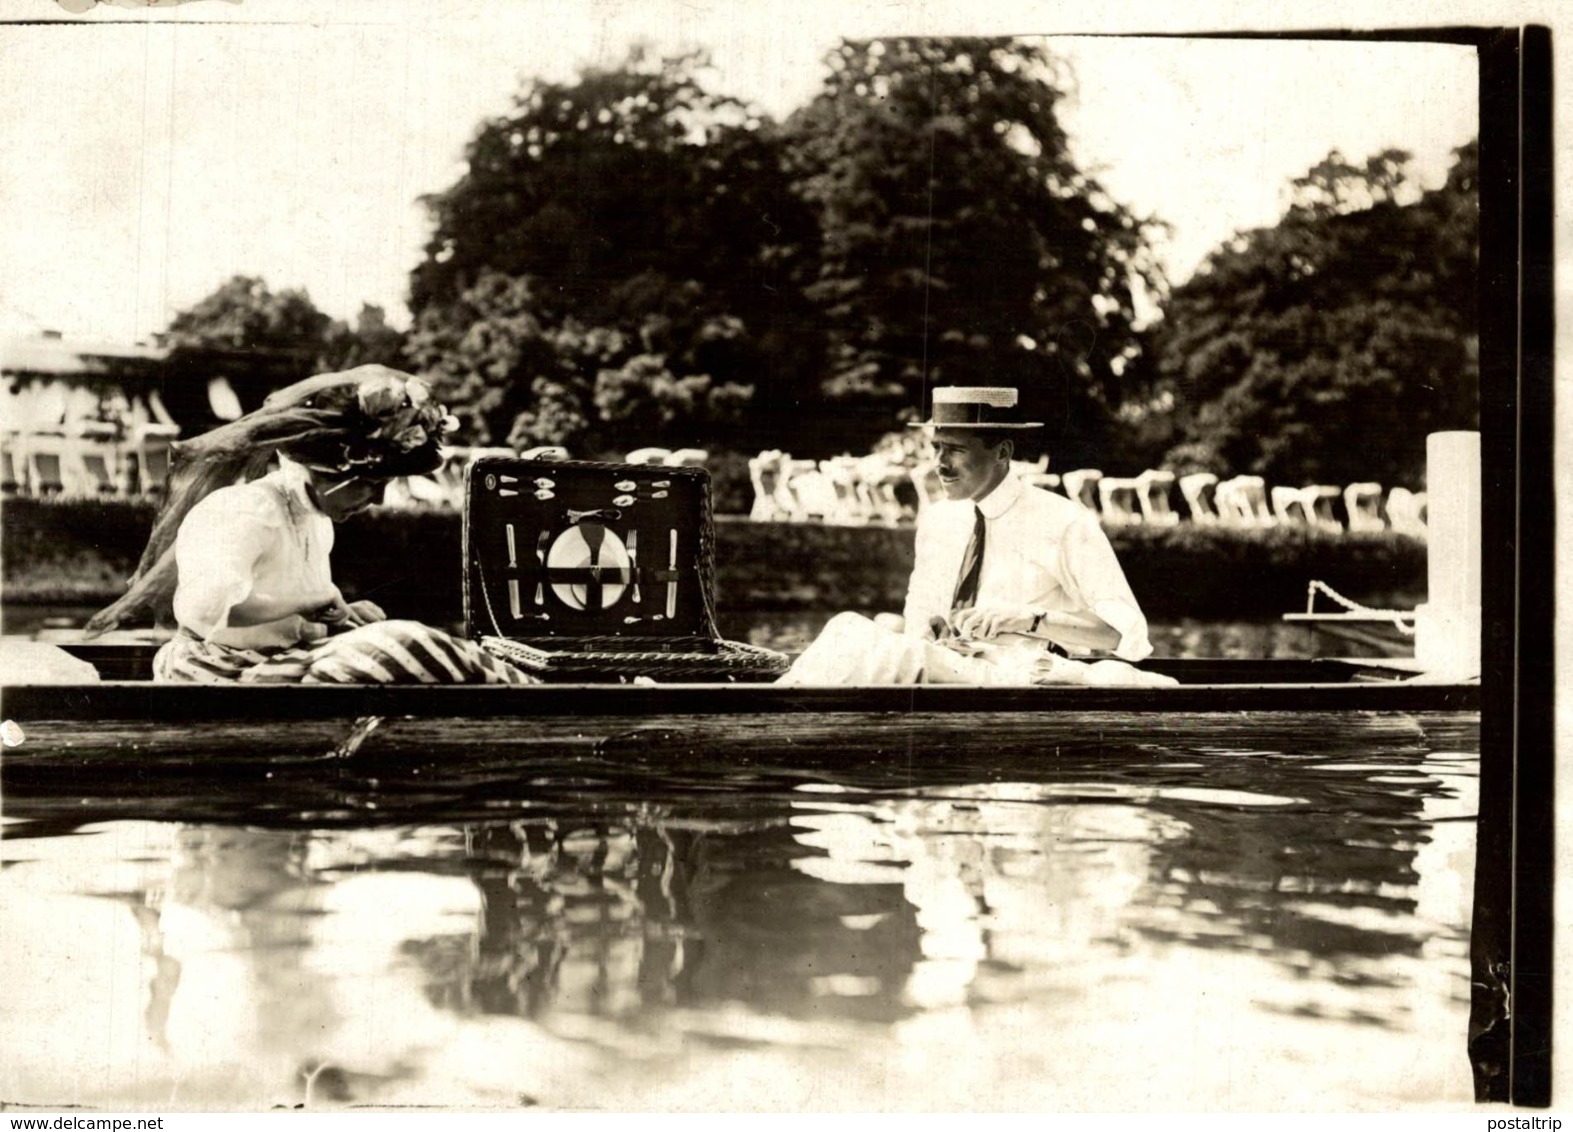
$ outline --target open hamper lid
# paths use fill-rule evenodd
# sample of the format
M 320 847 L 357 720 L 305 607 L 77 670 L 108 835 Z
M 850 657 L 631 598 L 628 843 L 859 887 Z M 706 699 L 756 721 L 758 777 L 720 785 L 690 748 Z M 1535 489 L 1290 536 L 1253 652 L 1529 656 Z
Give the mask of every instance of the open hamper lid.
M 463 519 L 464 605 L 467 634 L 492 652 L 546 680 L 615 681 L 644 676 L 660 681 L 765 680 L 784 672 L 790 660 L 781 653 L 719 638 L 713 611 L 714 543 L 708 473 L 700 468 L 487 457 L 477 461 L 467 470 Z

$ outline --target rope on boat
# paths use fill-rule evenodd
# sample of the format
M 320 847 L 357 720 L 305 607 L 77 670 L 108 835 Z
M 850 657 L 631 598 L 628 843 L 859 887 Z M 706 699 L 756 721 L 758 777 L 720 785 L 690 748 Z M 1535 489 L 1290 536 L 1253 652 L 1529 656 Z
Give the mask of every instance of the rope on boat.
M 1320 580 L 1312 580 L 1308 587 L 1307 613 L 1313 613 L 1317 594 L 1321 593 L 1348 612 L 1361 614 L 1376 619 L 1390 620 L 1400 633 L 1407 636 L 1413 636 L 1415 632 L 1412 612 L 1399 610 L 1381 609 L 1366 606 L 1345 597 Z

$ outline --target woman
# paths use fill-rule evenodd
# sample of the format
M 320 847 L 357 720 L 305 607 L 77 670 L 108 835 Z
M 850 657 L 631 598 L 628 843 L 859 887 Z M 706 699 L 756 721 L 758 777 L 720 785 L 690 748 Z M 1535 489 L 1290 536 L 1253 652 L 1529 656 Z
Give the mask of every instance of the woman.
M 88 621 L 87 634 L 93 637 L 134 616 L 151 613 L 162 624 L 172 615 L 180 631 L 154 658 L 156 680 L 214 682 L 534 683 L 534 679 L 469 642 L 413 621 L 392 621 L 371 601 L 347 603 L 331 578 L 329 559 L 336 524 L 381 499 L 388 478 L 432 472 L 441 462 L 440 438 L 452 423 L 421 381 L 381 365 L 310 378 L 272 394 L 260 410 L 178 446 L 168 502 L 157 521 L 127 595 Z

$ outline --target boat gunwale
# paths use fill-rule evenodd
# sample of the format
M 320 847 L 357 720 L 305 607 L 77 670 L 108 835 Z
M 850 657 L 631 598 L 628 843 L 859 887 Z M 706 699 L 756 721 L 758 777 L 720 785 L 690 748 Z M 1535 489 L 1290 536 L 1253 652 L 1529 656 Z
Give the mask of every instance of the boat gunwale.
M 74 685 L 19 685 L 4 689 L 4 714 L 20 722 L 142 720 L 160 723 L 209 721 L 319 719 L 382 716 L 392 718 L 484 718 L 578 716 L 586 719 L 667 715 L 733 715 L 843 713 L 1057 715 L 1105 711 L 1155 713 L 1305 711 L 1479 711 L 1479 683 L 1389 680 L 1278 684 L 1200 683 L 1158 688 L 1098 687 L 1081 685 L 988 687 L 949 685 L 843 687 L 724 684 L 354 685 L 200 685 L 121 681 Z

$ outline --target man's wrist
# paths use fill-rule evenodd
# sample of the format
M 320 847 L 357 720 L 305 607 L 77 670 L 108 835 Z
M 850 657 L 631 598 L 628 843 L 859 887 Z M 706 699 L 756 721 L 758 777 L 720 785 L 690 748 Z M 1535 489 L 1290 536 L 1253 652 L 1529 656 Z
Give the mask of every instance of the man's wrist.
M 1036 635 L 1046 615 L 1046 611 L 1039 609 L 1032 610 L 1033 615 L 1030 627 L 1028 631 L 1030 635 Z

